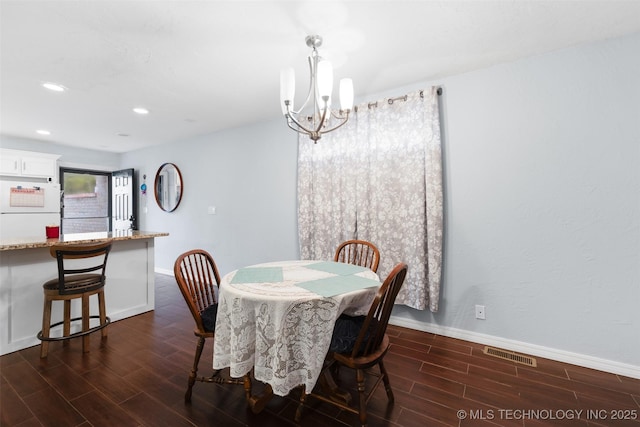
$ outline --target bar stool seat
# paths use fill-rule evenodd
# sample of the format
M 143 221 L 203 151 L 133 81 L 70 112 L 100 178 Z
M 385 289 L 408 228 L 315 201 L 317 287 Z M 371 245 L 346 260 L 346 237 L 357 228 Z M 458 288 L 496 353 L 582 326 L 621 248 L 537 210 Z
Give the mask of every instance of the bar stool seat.
M 67 340 L 83 336 L 83 352 L 89 352 L 89 334 L 102 330 L 102 339 L 107 337 L 106 325 L 110 324 L 110 319 L 106 314 L 104 291 L 106 279 L 105 273 L 108 255 L 110 251 L 112 242 L 108 240 L 97 244 L 69 245 L 55 245 L 50 248 L 51 255 L 57 259 L 58 269 L 58 277 L 43 283 L 44 297 L 43 327 L 36 337 L 41 340 L 41 358 L 48 357 L 48 342 L 55 341 Z M 63 321 L 51 324 L 52 301 L 64 301 L 64 308 Z M 81 299 L 82 312 L 80 317 L 71 318 L 71 303 L 72 299 Z M 89 296 L 97 295 L 98 301 L 99 315 L 91 315 Z M 50 337 L 50 329 L 63 324 L 63 334 L 59 337 Z M 82 322 L 81 330 L 71 333 L 71 323 L 78 321 Z M 99 324 L 90 328 L 90 319 L 99 319 Z M 96 258 L 89 261 L 85 260 L 89 258 Z

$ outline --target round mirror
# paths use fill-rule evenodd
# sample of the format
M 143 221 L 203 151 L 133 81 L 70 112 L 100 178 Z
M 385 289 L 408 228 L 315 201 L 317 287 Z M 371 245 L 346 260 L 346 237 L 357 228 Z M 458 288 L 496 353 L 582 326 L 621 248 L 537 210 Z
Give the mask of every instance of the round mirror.
M 172 163 L 165 163 L 159 168 L 155 178 L 155 196 L 158 206 L 163 210 L 167 212 L 173 212 L 178 206 L 182 197 L 182 179 L 180 171 L 176 165 Z

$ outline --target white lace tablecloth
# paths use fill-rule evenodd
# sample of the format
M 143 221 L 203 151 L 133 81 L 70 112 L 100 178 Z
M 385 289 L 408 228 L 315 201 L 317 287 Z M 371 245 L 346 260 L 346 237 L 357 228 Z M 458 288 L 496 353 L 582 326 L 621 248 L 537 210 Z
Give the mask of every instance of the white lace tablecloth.
M 295 387 L 304 384 L 307 390 L 312 390 L 319 376 L 330 342 L 336 318 L 343 312 L 352 315 L 362 315 L 367 313 L 380 283 L 377 274 L 370 270 L 333 272 L 317 270 L 321 265 L 328 270 L 344 268 L 345 264 L 332 266 L 333 262 L 307 261 L 288 261 L 262 264 L 237 270 L 226 275 L 221 281 L 214 342 L 213 369 L 230 368 L 230 376 L 241 377 L 254 369 L 254 375 L 257 380 L 270 384 L 275 395 L 285 396 Z M 313 281 L 320 284 L 338 279 L 348 281 L 351 276 L 354 282 L 365 282 L 363 278 L 375 280 L 376 286 L 328 297 L 324 297 L 301 287 Z M 281 277 L 268 282 L 261 282 L 258 273 L 253 279 L 246 272 L 263 272 L 271 267 L 277 271 L 281 270 Z M 233 280 L 236 275 L 248 279 Z

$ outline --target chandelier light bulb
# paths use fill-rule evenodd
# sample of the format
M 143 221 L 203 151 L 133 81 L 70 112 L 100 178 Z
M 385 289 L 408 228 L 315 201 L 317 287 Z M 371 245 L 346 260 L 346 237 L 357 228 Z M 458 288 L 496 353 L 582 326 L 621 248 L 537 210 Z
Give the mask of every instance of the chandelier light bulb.
M 340 80 L 339 97 L 340 95 L 341 109 L 344 110 L 351 110 L 353 106 L 354 95 L 352 79 L 348 78 L 344 78 Z
M 287 108 L 284 101 L 289 101 L 289 109 L 293 110 L 294 105 L 295 87 L 295 71 L 292 67 L 281 70 L 280 81 L 280 90 L 281 106 L 283 115 L 286 115 L 287 112 Z

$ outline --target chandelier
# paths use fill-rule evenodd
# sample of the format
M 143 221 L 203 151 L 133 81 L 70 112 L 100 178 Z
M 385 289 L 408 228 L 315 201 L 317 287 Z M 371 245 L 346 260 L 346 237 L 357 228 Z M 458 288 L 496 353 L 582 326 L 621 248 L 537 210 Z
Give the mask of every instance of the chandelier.
M 295 73 L 293 68 L 286 68 L 281 71 L 280 82 L 280 95 L 282 112 L 286 119 L 288 126 L 295 131 L 307 135 L 316 144 L 323 134 L 336 130 L 347 122 L 353 105 L 353 84 L 350 78 L 341 79 L 339 87 L 341 110 L 331 110 L 331 95 L 333 84 L 333 69 L 331 63 L 319 56 L 317 49 L 322 43 L 322 37 L 317 35 L 306 36 L 306 45 L 313 49 L 308 59 L 310 71 L 310 83 L 306 99 L 299 109 L 294 110 L 295 80 Z

